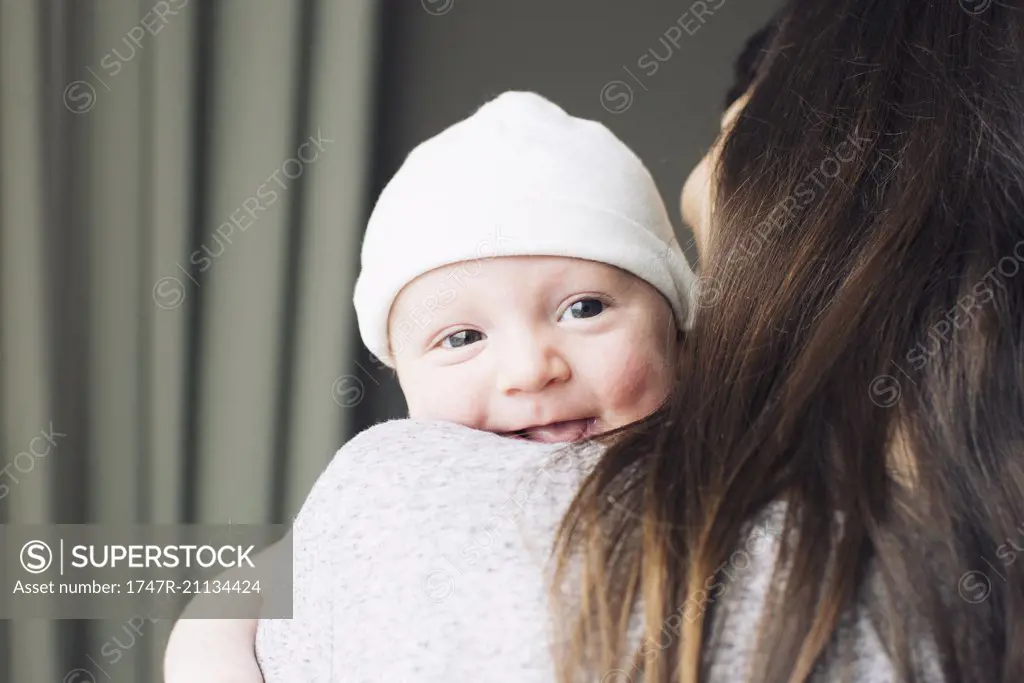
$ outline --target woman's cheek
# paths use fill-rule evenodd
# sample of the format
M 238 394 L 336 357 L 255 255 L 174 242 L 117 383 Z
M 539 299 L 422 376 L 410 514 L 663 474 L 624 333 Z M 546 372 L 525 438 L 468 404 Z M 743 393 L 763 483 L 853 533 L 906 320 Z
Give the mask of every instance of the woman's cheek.
M 692 230 L 699 246 L 703 246 L 706 241 L 706 234 L 710 220 L 710 200 L 711 188 L 709 176 L 709 166 L 711 162 L 711 154 L 704 156 L 693 170 L 684 185 L 681 196 L 681 213 L 684 221 Z

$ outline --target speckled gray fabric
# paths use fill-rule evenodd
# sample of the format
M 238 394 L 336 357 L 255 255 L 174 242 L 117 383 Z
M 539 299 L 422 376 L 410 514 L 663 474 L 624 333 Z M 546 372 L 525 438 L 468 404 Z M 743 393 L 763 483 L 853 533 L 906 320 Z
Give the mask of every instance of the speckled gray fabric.
M 374 681 L 550 683 L 554 675 L 550 656 L 545 567 L 553 531 L 597 448 L 578 454 L 576 466 L 554 455 L 560 447 L 509 439 L 448 423 L 394 420 L 364 431 L 341 449 L 315 485 L 294 523 L 294 619 L 261 621 L 257 633 L 257 655 L 267 683 L 330 683 Z M 777 504 L 753 523 L 750 539 L 729 560 L 723 585 L 715 584 L 667 622 L 658 642 L 643 644 L 652 654 L 678 631 L 680 620 L 711 599 L 723 602 L 709 646 L 711 680 L 731 683 L 743 679 L 749 663 L 758 619 L 772 571 L 782 510 Z M 868 619 L 851 614 L 842 632 L 849 638 L 855 682 L 883 683 L 893 680 L 891 668 Z M 627 668 L 609 674 L 603 683 L 637 682 L 642 677 Z M 841 680 L 825 674 L 821 681 Z

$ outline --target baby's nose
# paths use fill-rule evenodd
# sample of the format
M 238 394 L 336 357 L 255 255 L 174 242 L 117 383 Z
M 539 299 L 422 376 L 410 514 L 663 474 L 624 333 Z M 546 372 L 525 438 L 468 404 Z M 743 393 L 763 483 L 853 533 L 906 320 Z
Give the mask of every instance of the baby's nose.
M 530 345 L 506 351 L 498 361 L 498 386 L 500 391 L 505 394 L 537 392 L 554 383 L 567 381 L 571 375 L 570 366 L 562 355 L 557 350 L 550 347 L 538 345 Z

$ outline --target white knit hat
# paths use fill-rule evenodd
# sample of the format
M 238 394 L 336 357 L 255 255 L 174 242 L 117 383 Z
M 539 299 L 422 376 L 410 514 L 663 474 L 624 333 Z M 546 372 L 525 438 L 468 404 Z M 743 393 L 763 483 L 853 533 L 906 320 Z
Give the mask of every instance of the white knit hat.
M 392 304 L 403 287 L 419 276 L 441 266 L 483 258 L 522 255 L 576 257 L 616 266 L 648 282 L 666 297 L 672 307 L 677 325 L 684 330 L 691 322 L 690 291 L 694 276 L 676 239 L 663 202 L 652 178 L 640 159 L 603 124 L 573 117 L 537 93 L 508 91 L 413 150 L 380 195 L 367 226 L 361 254 L 361 270 L 355 286 L 354 301 L 361 336 L 369 351 L 391 366 L 387 324 Z

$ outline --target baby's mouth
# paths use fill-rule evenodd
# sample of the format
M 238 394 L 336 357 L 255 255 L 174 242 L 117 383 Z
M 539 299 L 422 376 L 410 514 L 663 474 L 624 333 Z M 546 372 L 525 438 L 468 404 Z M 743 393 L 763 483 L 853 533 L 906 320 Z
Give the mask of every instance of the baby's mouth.
M 561 443 L 578 441 L 593 435 L 596 418 L 583 418 L 535 426 L 511 432 L 507 435 L 543 443 Z

